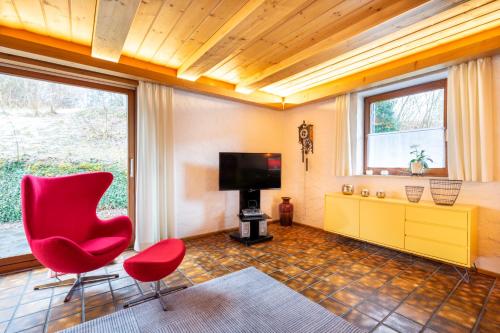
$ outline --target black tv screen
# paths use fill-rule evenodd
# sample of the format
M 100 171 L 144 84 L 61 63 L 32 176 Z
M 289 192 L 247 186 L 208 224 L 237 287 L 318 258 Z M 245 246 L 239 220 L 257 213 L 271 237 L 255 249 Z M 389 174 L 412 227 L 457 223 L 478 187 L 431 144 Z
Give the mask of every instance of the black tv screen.
M 281 187 L 281 154 L 277 153 L 239 153 L 221 152 L 219 155 L 219 190 L 245 190 L 276 189 Z

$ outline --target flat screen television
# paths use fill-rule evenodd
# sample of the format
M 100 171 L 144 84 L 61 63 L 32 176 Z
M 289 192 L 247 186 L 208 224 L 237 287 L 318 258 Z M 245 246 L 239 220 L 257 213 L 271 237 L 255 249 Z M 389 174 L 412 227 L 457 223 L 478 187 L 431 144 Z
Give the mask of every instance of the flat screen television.
M 219 190 L 250 190 L 273 189 L 277 189 L 281 187 L 281 154 L 277 153 L 245 153 L 221 152 L 219 155 Z

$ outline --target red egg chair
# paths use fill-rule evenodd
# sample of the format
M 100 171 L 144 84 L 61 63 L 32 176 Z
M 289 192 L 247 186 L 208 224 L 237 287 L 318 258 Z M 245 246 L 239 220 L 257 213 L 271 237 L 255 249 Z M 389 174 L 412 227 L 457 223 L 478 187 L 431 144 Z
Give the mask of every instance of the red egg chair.
M 100 268 L 111 262 L 129 246 L 132 233 L 132 225 L 130 219 L 126 216 L 120 216 L 107 220 L 100 220 L 96 214 L 96 208 L 101 198 L 112 182 L 113 174 L 106 172 L 97 172 L 58 177 L 38 177 L 27 175 L 22 179 L 21 190 L 23 223 L 26 237 L 33 254 L 40 263 L 58 273 L 69 273 L 76 274 L 76 279 L 66 280 L 35 287 L 36 290 L 73 284 L 66 297 L 65 302 L 70 300 L 74 291 L 89 283 L 101 281 L 112 278 L 117 278 L 118 274 L 89 276 L 83 276 L 83 274 Z

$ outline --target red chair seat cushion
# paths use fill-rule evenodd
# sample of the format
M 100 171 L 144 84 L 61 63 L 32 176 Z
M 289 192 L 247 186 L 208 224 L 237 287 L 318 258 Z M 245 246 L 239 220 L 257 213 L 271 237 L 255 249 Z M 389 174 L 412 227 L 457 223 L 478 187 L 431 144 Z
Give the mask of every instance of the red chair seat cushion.
M 125 260 L 124 267 L 128 274 L 137 280 L 144 282 L 148 282 L 157 281 L 165 277 L 175 271 L 182 261 L 185 254 L 185 246 L 183 241 L 178 239 L 166 239 L 142 251 L 136 255 Z
M 128 243 L 128 238 L 122 237 L 112 236 L 114 237 L 102 237 L 91 239 L 85 241 L 80 244 L 81 248 L 86 251 L 93 255 L 100 255 L 108 253 L 114 250 L 114 249 L 122 247 L 124 243 Z

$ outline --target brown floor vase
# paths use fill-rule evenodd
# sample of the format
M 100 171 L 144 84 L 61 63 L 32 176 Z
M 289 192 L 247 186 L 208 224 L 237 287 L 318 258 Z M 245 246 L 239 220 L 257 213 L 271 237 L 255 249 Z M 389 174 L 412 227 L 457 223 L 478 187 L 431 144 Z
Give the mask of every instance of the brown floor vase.
M 282 226 L 291 226 L 293 221 L 293 204 L 290 203 L 291 198 L 289 197 L 282 197 L 283 202 L 279 204 L 280 224 Z

